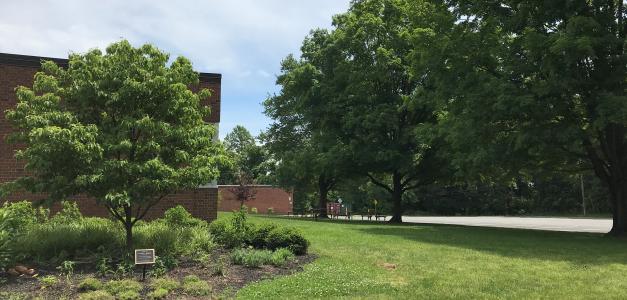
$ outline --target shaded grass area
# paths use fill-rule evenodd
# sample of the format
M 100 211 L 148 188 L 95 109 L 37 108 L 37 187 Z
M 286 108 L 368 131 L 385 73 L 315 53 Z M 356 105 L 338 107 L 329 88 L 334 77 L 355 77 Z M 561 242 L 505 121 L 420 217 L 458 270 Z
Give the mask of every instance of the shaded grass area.
M 627 299 L 627 241 L 595 234 L 439 225 L 401 225 L 395 226 L 379 223 L 335 221 L 314 221 L 298 219 L 258 217 L 250 218 L 256 222 L 275 222 L 299 228 L 311 242 L 311 252 L 319 255 L 319 259 L 305 267 L 303 272 L 277 279 L 264 281 L 247 286 L 238 293 L 238 297 L 266 299 L 323 298 L 412 299 L 421 298 L 454 299 L 464 298 L 499 299 L 504 298 Z

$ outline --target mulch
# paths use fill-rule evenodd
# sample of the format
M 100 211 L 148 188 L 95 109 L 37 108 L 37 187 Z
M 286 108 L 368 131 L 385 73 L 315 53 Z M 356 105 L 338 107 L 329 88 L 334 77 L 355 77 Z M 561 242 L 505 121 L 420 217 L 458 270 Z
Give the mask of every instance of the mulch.
M 213 298 L 219 295 L 223 298 L 231 298 L 243 287 L 249 284 L 263 280 L 292 274 L 303 270 L 303 266 L 315 260 L 316 256 L 312 254 L 298 256 L 292 261 L 281 267 L 269 266 L 263 266 L 259 268 L 251 268 L 231 264 L 226 251 L 216 251 L 212 256 L 212 261 L 217 262 L 221 256 L 225 264 L 226 275 L 214 275 L 212 267 L 204 267 L 190 259 L 182 259 L 176 268 L 169 270 L 166 276 L 181 281 L 185 276 L 195 275 L 209 283 L 213 289 Z M 86 277 L 97 277 L 92 269 L 80 269 L 67 280 L 66 276 L 61 275 L 55 270 L 39 269 L 36 277 L 23 276 L 19 277 L 13 277 L 3 274 L 5 283 L 0 283 L 0 293 L 0 297 L 10 293 L 26 294 L 28 299 L 39 297 L 45 299 L 75 299 L 79 297 L 78 284 Z M 48 275 L 56 275 L 60 282 L 53 287 L 43 288 L 37 277 L 42 277 Z M 167 299 L 206 299 L 209 297 L 195 297 L 186 295 L 181 291 L 177 291 L 170 294 Z M 147 278 L 144 283 L 144 289 L 141 294 L 145 296 L 150 290 L 148 286 L 151 278 Z M 141 282 L 142 272 L 138 266 L 133 277 Z M 106 281 L 116 279 L 107 277 Z

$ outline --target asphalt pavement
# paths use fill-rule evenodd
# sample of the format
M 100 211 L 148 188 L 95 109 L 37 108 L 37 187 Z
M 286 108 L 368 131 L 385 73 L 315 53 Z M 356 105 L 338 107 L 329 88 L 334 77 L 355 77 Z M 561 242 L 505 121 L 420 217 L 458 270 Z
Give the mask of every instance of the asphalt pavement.
M 543 230 L 556 231 L 581 232 L 600 233 L 606 233 L 611 229 L 612 223 L 611 219 L 572 218 L 544 217 L 515 217 L 493 216 L 463 217 L 438 217 L 416 216 L 404 216 L 403 221 L 409 223 L 444 224 L 470 226 L 493 227 L 510 228 Z

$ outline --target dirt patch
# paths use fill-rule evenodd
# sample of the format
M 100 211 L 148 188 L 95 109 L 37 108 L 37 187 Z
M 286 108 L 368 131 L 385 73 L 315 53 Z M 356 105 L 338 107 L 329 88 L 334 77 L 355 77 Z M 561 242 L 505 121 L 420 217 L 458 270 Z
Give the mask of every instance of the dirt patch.
M 316 256 L 311 254 L 299 256 L 282 267 L 268 266 L 263 266 L 259 268 L 248 268 L 243 266 L 231 264 L 226 251 L 216 251 L 213 256 L 212 264 L 205 266 L 191 259 L 182 259 L 177 267 L 167 272 L 166 276 L 181 281 L 186 275 L 195 275 L 210 284 L 213 290 L 212 297 L 217 297 L 229 298 L 235 295 L 239 289 L 250 283 L 295 273 L 303 270 L 303 266 L 315 260 Z M 83 279 L 89 277 L 96 277 L 94 270 L 84 268 L 68 278 L 55 271 L 43 269 L 38 270 L 36 277 L 23 276 L 17 277 L 11 277 L 4 273 L 3 278 L 5 282 L 0 284 L 0 298 L 8 298 L 10 294 L 18 299 L 30 299 L 38 297 L 45 299 L 77 299 L 79 295 L 78 286 Z M 151 290 L 149 286 L 151 278 L 147 277 L 146 281 L 141 281 L 142 275 L 141 268 L 136 268 L 133 278 L 141 282 L 144 286 L 141 297 L 145 297 Z M 207 299 L 211 297 L 195 297 L 186 295 L 181 291 L 174 291 L 165 299 Z M 60 281 L 52 286 L 44 287 L 40 279 L 48 275 L 53 275 Z M 216 275 L 212 266 L 222 259 L 226 275 Z M 112 277 L 102 278 L 103 282 L 116 279 Z

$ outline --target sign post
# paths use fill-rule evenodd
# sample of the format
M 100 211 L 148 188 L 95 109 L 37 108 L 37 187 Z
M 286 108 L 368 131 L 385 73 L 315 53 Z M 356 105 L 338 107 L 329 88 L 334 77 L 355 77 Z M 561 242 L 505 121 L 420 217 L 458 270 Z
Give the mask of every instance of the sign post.
M 143 268 L 142 273 L 142 280 L 145 280 L 146 274 L 146 266 L 154 264 L 156 259 L 155 254 L 155 250 L 153 249 L 136 249 L 135 252 L 135 264 L 138 265 L 142 265 Z

